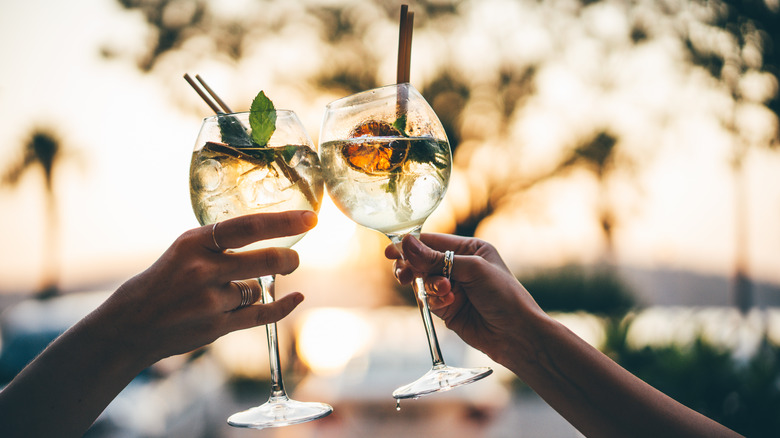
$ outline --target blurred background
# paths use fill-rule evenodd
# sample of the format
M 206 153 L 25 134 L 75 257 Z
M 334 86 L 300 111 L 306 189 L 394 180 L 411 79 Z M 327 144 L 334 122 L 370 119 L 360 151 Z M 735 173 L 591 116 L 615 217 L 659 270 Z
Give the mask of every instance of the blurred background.
M 444 122 L 454 155 L 454 170 L 448 195 L 423 230 L 479 237 L 492 242 L 542 307 L 631 371 L 683 403 L 749 436 L 775 436 L 780 428 L 780 6 L 778 0 L 713 1 L 429 0 L 405 2 L 415 14 L 411 78 Z M 395 81 L 400 1 L 380 0 L 27 0 L 0 4 L 0 184 L 0 386 L 6 382 L 50 340 L 97 305 L 120 284 L 152 263 L 181 232 L 198 225 L 189 205 L 188 166 L 197 131 L 209 110 L 181 76 L 199 74 L 236 110 L 246 110 L 262 88 L 278 107 L 296 110 L 316 143 L 324 105 L 336 98 Z M 228 414 L 263 402 L 268 396 L 268 367 L 264 328 L 236 332 L 195 353 L 167 359 L 141 374 L 102 415 L 88 436 L 155 437 L 345 437 L 414 435 L 461 437 L 572 437 L 580 435 L 516 378 L 439 326 L 445 359 L 453 365 L 493 365 L 496 374 L 471 386 L 403 404 L 398 412 L 389 392 L 423 373 L 430 364 L 422 326 L 410 290 L 396 286 L 383 252 L 385 237 L 354 225 L 326 200 L 318 227 L 296 246 L 303 262 L 295 273 L 278 279 L 279 294 L 300 289 L 308 300 L 280 325 L 286 383 L 294 398 L 332 403 L 335 413 L 318 422 L 261 432 L 232 429 L 224 422 Z

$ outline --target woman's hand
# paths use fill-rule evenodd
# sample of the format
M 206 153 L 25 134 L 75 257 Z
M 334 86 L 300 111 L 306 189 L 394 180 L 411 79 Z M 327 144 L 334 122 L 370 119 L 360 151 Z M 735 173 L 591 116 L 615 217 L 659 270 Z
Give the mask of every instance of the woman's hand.
M 270 304 L 257 304 L 237 309 L 242 301 L 240 286 L 230 281 L 276 274 L 289 274 L 299 266 L 299 260 L 296 251 L 285 248 L 270 248 L 241 252 L 226 252 L 222 250 L 239 248 L 259 240 L 299 234 L 310 230 L 317 222 L 316 214 L 307 210 L 290 212 L 249 215 L 220 222 L 216 227 L 208 225 L 185 232 L 172 245 L 150 268 L 126 282 L 95 312 L 88 318 L 110 320 L 112 329 L 104 334 L 147 357 L 150 363 L 168 356 L 189 351 L 209 343 L 229 332 L 277 321 L 291 312 L 304 299 L 302 294 L 294 292 Z M 252 288 L 251 304 L 260 299 L 260 287 L 256 279 L 244 281 Z
M 506 266 L 498 253 L 492 245 L 479 239 L 439 234 L 423 234 L 420 240 L 407 235 L 401 243 L 404 259 L 396 246 L 390 244 L 385 251 L 386 258 L 395 260 L 395 275 L 403 285 L 412 282 L 416 272 L 424 277 L 428 296 L 428 303 L 433 313 L 442 318 L 448 328 L 456 332 L 464 341 L 487 354 L 499 363 L 505 363 L 507 354 L 505 347 L 522 334 L 523 319 L 532 316 L 545 316 L 533 299 Z M 450 279 L 442 276 L 446 249 L 455 252 Z
M 395 260 L 396 277 L 404 284 L 411 282 L 415 273 L 424 276 L 430 308 L 465 341 L 511 370 L 586 436 L 635 436 L 734 437 L 738 434 L 678 403 L 634 376 L 544 313 L 525 289 L 509 271 L 494 248 L 482 240 L 448 235 L 424 234 L 421 241 L 406 235 L 401 245 L 405 260 L 397 248 L 391 245 L 386 250 L 386 257 Z M 442 276 L 446 250 L 455 251 L 450 280 Z
M 283 248 L 272 248 L 241 252 L 225 252 L 224 249 L 239 248 L 256 241 L 306 232 L 317 223 L 316 215 L 308 210 L 278 213 L 249 215 L 221 222 L 216 226 L 205 226 L 185 232 L 150 268 L 126 282 L 99 307 L 55 340 L 0 392 L 0 435 L 6 437 L 43 436 L 76 437 L 83 435 L 98 415 L 139 372 L 159 359 L 198 348 L 232 331 L 277 321 L 291 312 L 304 299 L 300 293 L 292 293 L 270 304 L 240 306 L 260 299 L 257 281 L 247 281 L 251 288 L 251 298 L 247 301 L 239 286 L 231 281 L 275 274 L 288 274 L 298 267 L 299 261 L 296 251 Z

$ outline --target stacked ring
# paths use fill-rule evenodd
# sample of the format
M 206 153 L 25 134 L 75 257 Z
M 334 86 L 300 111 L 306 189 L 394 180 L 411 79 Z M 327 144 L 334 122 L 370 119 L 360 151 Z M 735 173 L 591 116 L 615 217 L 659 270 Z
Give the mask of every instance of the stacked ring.
M 253 295 L 252 290 L 250 285 L 244 281 L 231 281 L 231 283 L 235 284 L 239 287 L 241 294 L 241 303 L 233 310 L 237 310 L 248 306 L 252 304 L 253 300 Z
M 448 250 L 444 252 L 444 265 L 442 271 L 442 275 L 448 279 L 450 279 L 451 274 L 453 265 L 454 257 L 454 251 Z

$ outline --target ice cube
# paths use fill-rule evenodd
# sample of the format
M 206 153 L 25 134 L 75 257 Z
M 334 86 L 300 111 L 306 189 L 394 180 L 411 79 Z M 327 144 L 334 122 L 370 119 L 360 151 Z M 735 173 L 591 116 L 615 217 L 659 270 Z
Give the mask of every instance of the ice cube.
M 411 188 L 408 193 L 408 197 L 406 200 L 411 210 L 417 214 L 424 213 L 434 208 L 438 203 L 442 195 L 443 187 L 439 179 L 431 175 L 426 175 L 418 178 L 411 181 Z
M 224 172 L 222 166 L 217 160 L 212 159 L 208 159 L 200 162 L 194 171 L 193 182 L 199 190 L 199 191 L 210 192 L 217 190 L 220 186 L 224 178 Z

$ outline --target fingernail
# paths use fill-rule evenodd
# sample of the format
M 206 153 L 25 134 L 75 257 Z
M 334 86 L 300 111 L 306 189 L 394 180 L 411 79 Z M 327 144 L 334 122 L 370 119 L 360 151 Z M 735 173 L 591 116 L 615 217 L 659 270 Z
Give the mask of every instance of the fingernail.
M 308 211 L 304 211 L 306 212 L 303 212 L 301 217 L 304 224 L 308 227 L 314 227 L 317 223 L 318 219 L 316 214 L 314 212 Z

